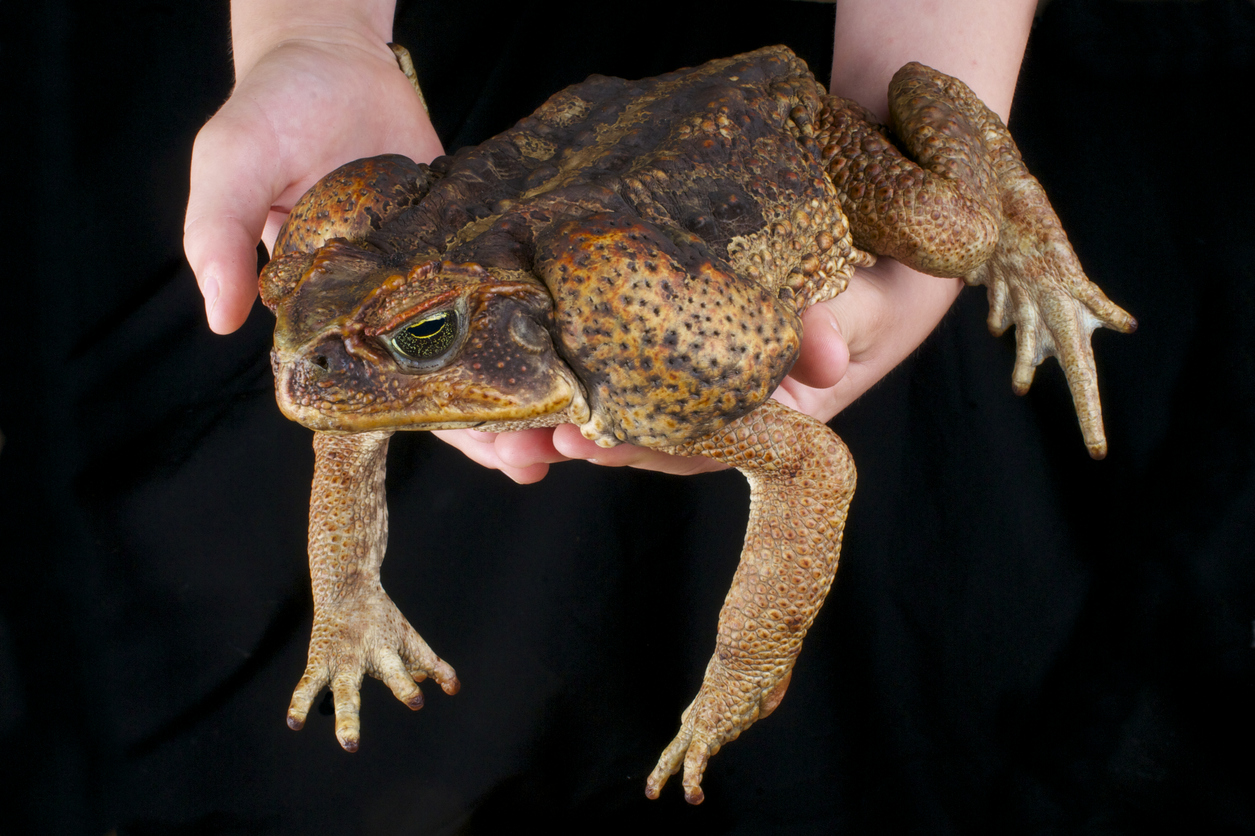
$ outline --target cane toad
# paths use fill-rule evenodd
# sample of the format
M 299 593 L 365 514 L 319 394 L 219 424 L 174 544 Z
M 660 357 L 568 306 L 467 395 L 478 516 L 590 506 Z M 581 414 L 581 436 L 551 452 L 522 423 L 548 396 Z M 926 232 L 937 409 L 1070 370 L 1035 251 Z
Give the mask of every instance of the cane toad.
M 890 87 L 893 128 L 882 126 L 856 103 L 830 96 L 789 49 L 774 47 L 637 82 L 598 76 L 560 92 L 510 131 L 425 166 L 394 155 L 352 162 L 320 181 L 293 210 L 261 279 L 262 297 L 277 317 L 272 359 L 282 412 L 316 431 L 309 542 L 316 613 L 308 665 L 290 703 L 289 725 L 300 729 L 315 696 L 329 684 L 335 699 L 336 735 L 348 751 L 359 746 L 359 686 L 365 672 L 382 679 L 403 703 L 422 704 L 416 682 L 431 676 L 451 695 L 460 687 L 453 669 L 431 651 L 383 592 L 378 576 L 386 542 L 385 455 L 393 431 L 462 427 L 503 430 L 571 423 L 602 445 L 632 443 L 685 455 L 705 455 L 741 469 L 752 485 L 751 515 L 742 558 L 719 618 L 716 646 L 700 690 L 647 782 L 651 798 L 681 768 L 687 800 L 702 801 L 700 781 L 709 757 L 781 702 L 801 643 L 833 580 L 856 472 L 846 447 L 828 427 L 769 399 L 799 353 L 801 311 L 842 291 L 855 267 L 889 255 L 925 272 L 987 287 L 994 333 L 1017 326 L 1016 390 L 1025 391 L 1044 356 L 1059 355 L 1073 393 L 1085 441 L 1095 458 L 1106 452 L 1089 335 L 1099 324 L 1129 333 L 1136 323 L 1086 279 L 1041 188 L 1026 170 L 1004 125 L 960 82 L 914 63 L 901 68 Z

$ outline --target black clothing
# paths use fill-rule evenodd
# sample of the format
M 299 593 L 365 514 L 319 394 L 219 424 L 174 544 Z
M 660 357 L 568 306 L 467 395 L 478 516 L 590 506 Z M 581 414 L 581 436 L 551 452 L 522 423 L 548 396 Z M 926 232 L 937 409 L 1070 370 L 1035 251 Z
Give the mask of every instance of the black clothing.
M 989 337 L 983 293 L 970 290 L 916 354 L 832 423 L 854 452 L 860 475 L 837 583 L 804 648 L 782 707 L 712 759 L 703 807 L 687 809 L 675 778 L 658 803 L 644 800 L 644 780 L 698 686 L 740 547 L 748 490 L 735 472 L 685 479 L 574 464 L 556 467 L 541 484 L 520 488 L 422 433 L 397 435 L 389 458 L 390 550 L 383 581 L 401 609 L 465 684 L 454 699 L 425 684 L 426 708 L 411 715 L 377 681 L 364 682 L 362 751 L 350 757 L 335 744 L 331 718 L 315 714 L 299 735 L 283 725 L 289 694 L 303 670 L 311 611 L 304 547 L 312 436 L 276 410 L 267 355 L 272 317 L 259 306 L 237 334 L 212 336 L 180 244 L 191 140 L 230 91 L 226 4 L 42 2 L 9 7 L 10 191 L 3 352 L 9 372 L 0 401 L 0 550 L 0 784 L 9 790 L 0 832 L 49 834 L 498 833 L 526 823 L 587 832 L 835 833 L 1251 832 L 1255 592 L 1255 184 L 1243 114 L 1255 60 L 1255 7 L 1248 3 L 1050 3 L 1032 36 L 1010 124 L 1031 169 L 1043 181 L 1090 276 L 1142 323 L 1135 336 L 1095 335 L 1111 456 L 1088 460 L 1058 364 L 1047 362 L 1027 398 L 1011 395 L 1014 336 Z M 810 3 L 765 4 L 751 22 L 709 3 L 564 4 L 564 13 L 504 17 L 420 2 L 401 10 L 395 39 L 410 46 L 446 147 L 482 141 L 590 72 L 640 77 L 783 41 L 827 76 L 833 7 Z

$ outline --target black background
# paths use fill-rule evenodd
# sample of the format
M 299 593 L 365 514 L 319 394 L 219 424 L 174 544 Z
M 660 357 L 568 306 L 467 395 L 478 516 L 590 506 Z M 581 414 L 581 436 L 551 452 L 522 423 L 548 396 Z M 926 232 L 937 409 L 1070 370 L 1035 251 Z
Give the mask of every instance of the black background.
M 558 466 L 539 486 L 518 487 L 422 433 L 397 437 L 389 460 L 390 552 L 383 579 L 398 605 L 465 683 L 454 699 L 427 685 L 427 707 L 411 715 L 377 682 L 364 683 L 362 751 L 344 754 L 322 714 L 294 735 L 282 719 L 303 665 L 311 613 L 303 544 L 312 458 L 309 433 L 278 414 L 266 355 L 272 318 L 260 306 L 237 334 L 211 335 L 180 242 L 193 135 L 230 92 L 226 4 L 49 2 L 9 5 L 3 53 L 8 137 L 0 474 L 0 787 L 0 832 L 21 834 L 500 833 L 529 825 L 600 832 L 821 833 L 825 832 L 1252 833 L 1255 644 L 1255 189 L 1249 128 L 1255 16 L 1252 3 L 1053 3 L 1037 21 L 1010 122 L 1030 167 L 1043 180 L 1091 277 L 1142 323 L 1135 336 L 1095 335 L 1111 454 L 1103 463 L 1087 459 L 1058 366 L 1050 360 L 1026 399 L 1010 394 L 1013 339 L 987 336 L 983 294 L 970 290 L 919 352 L 834 422 L 860 467 L 839 579 L 807 642 L 783 707 L 712 760 L 701 808 L 687 808 L 677 786 L 647 803 L 643 781 L 699 683 L 743 532 L 748 493 L 737 473 L 681 479 L 581 465 Z M 595 72 L 640 77 L 767 44 L 788 42 L 824 77 L 831 56 L 831 5 L 761 2 L 747 18 L 734 5 L 646 3 L 471 8 L 415 3 L 400 10 L 396 38 L 414 51 L 437 128 L 449 150 L 502 130 L 560 87 Z

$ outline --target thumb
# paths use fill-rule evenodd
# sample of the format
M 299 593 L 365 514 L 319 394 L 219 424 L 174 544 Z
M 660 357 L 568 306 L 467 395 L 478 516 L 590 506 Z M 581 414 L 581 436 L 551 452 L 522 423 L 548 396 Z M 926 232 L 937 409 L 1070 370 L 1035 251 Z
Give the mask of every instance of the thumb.
M 802 314 L 803 332 L 799 357 L 790 371 L 790 376 L 809 387 L 824 389 L 834 386 L 845 376 L 850 363 L 850 350 L 834 311 L 823 302 L 808 309 Z
M 963 286 L 958 279 L 943 279 L 919 273 L 894 260 L 885 258 L 872 267 L 857 270 L 846 290 L 835 298 L 815 306 L 809 314 L 820 308 L 844 340 L 848 353 L 848 368 L 834 388 L 841 408 L 849 404 L 883 377 L 920 345 L 945 314 Z
M 189 196 L 184 231 L 184 250 L 205 300 L 206 315 L 211 329 L 219 335 L 238 330 L 247 317 L 257 293 L 257 263 L 256 248 L 269 214 L 272 201 L 287 186 L 273 162 L 276 158 L 271 139 L 223 111 L 207 123 L 195 140 L 192 157 Z

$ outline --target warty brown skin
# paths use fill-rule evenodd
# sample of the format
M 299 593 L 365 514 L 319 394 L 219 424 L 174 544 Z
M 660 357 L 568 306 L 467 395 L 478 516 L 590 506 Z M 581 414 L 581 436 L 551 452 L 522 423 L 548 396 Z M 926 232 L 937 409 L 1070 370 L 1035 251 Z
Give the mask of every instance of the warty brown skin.
M 752 485 L 750 522 L 740 564 L 719 619 L 716 648 L 699 692 L 647 782 L 650 798 L 679 770 L 690 803 L 703 800 L 700 782 L 710 756 L 780 704 L 804 637 L 833 581 L 856 471 L 845 445 L 824 425 L 768 399 L 798 355 L 802 310 L 843 290 L 854 268 L 888 254 L 917 269 L 987 286 L 994 332 L 1017 325 L 1016 391 L 1028 388 L 1033 368 L 1051 353 L 1061 355 L 1091 455 L 1106 453 L 1088 334 L 1099 324 L 1129 332 L 1136 324 L 1086 279 L 1040 187 L 1025 170 L 1006 128 L 962 83 L 914 63 L 897 73 L 890 90 L 893 129 L 876 124 L 858 104 L 827 95 L 791 51 L 775 47 L 638 82 L 597 76 L 557 94 L 512 130 L 426 167 L 393 157 L 356 161 L 329 175 L 298 203 L 261 280 L 263 300 L 277 313 L 274 361 L 277 398 L 285 414 L 318 431 L 310 528 L 315 624 L 308 666 L 292 700 L 288 723 L 299 728 L 320 688 L 330 683 L 336 704 L 336 733 L 346 750 L 359 745 L 358 692 L 363 671 L 380 678 L 411 708 L 422 704 L 415 682 L 431 675 L 451 694 L 458 680 L 395 609 L 377 581 L 387 537 L 383 474 L 388 435 L 395 430 L 476 426 L 504 430 L 571 422 L 600 444 L 634 443 L 685 455 L 705 455 L 741 469 Z
M 322 434 L 315 435 L 316 466 L 311 498 L 309 548 L 315 615 L 307 668 L 292 697 L 288 715 L 289 727 L 301 729 L 314 700 L 329 684 L 334 695 L 337 739 L 347 751 L 356 751 L 360 737 L 360 685 L 365 672 L 384 681 L 400 701 L 417 711 L 424 701 L 416 684 L 430 676 L 451 696 L 461 688 L 453 669 L 437 657 L 382 590 L 379 574 L 387 542 L 387 512 L 384 488 L 386 453 L 391 432 L 368 432 L 349 436 Z

